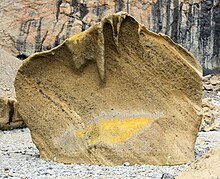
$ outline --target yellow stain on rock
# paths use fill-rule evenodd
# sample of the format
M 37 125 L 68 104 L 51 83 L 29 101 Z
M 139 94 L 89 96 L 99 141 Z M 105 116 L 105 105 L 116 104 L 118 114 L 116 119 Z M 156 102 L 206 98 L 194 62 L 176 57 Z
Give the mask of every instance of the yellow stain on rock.
M 102 120 L 95 124 L 93 124 L 89 126 L 85 129 L 83 130 L 79 130 L 75 132 L 75 135 L 80 138 L 84 138 L 89 144 L 93 144 L 98 142 L 102 142 L 108 144 L 118 144 L 128 139 L 134 135 L 138 133 L 138 131 L 151 122 L 151 120 L 147 117 L 134 117 L 130 118 L 120 119 L 117 118 L 105 120 Z
M 85 32 L 81 32 L 81 33 L 75 35 L 69 38 L 68 40 L 71 41 L 79 40 L 81 37 L 82 39 L 82 37 Z

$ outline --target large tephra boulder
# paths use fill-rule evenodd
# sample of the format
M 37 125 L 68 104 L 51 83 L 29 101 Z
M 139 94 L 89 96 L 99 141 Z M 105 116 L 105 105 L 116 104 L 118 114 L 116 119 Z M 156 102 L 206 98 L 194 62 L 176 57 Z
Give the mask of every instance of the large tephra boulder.
M 35 54 L 25 60 L 16 77 L 15 84 L 17 98 L 20 105 L 20 112 L 31 131 L 33 140 L 39 150 L 42 159 L 68 163 L 119 165 L 125 162 L 132 164 L 147 164 L 168 165 L 179 164 L 194 160 L 194 146 L 198 130 L 201 122 L 201 117 L 196 113 L 200 112 L 202 84 L 201 73 L 201 68 L 194 57 L 181 47 L 170 40 L 167 36 L 159 35 L 149 31 L 132 17 L 125 13 L 106 16 L 101 22 L 96 24 L 89 29 L 68 39 L 61 45 L 49 51 Z

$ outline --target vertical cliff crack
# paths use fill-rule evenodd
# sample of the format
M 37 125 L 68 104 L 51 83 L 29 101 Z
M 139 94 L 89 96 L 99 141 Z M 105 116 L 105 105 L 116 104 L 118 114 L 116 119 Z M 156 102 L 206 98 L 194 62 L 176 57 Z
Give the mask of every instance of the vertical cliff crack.
M 62 4 L 62 0 L 56 0 L 56 18 L 57 22 L 60 14 L 60 5 Z
M 166 9 L 166 15 L 167 13 L 166 18 L 166 29 L 165 33 L 167 36 L 170 30 L 170 10 L 171 0 L 167 0 Z
M 40 52 L 42 50 L 41 35 L 41 29 L 42 21 L 43 17 L 41 17 L 38 22 L 37 33 L 36 31 L 35 42 L 35 52 Z
M 126 5 L 127 13 L 130 13 L 130 1 L 128 0 L 127 1 Z
M 174 0 L 173 4 L 174 3 L 173 21 L 171 25 L 171 37 L 174 42 L 178 42 L 178 29 L 179 31 L 178 27 L 179 19 L 178 20 L 179 16 L 179 0 Z
M 66 22 L 62 25 L 62 26 L 58 34 L 56 35 L 55 40 L 54 46 L 58 46 L 60 43 L 60 34 L 62 33 Z
M 123 10 L 124 4 L 123 0 L 118 0 L 116 1 L 115 2 L 115 12 L 118 12 Z
M 214 31 L 214 38 L 213 51 L 213 55 L 215 56 L 219 56 L 220 50 L 219 51 L 220 43 L 220 2 L 218 2 L 213 9 L 213 21 L 215 22 Z

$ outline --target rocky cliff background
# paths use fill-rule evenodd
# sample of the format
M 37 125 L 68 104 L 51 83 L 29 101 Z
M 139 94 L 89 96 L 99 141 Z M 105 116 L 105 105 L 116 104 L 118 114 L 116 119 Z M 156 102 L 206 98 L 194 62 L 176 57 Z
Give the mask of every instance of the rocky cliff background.
M 168 35 L 176 42 L 181 44 L 196 56 L 203 66 L 204 74 L 215 73 L 220 72 L 220 0 L 95 0 L 91 1 L 83 0 L 9 0 L 4 0 L 0 2 L 0 14 L 1 18 L 0 25 L 0 47 L 10 52 L 21 59 L 23 59 L 33 53 L 53 48 L 62 42 L 67 38 L 88 28 L 93 24 L 99 21 L 105 14 L 121 11 L 125 11 L 131 14 L 139 21 L 145 25 L 151 30 L 155 32 L 160 32 Z

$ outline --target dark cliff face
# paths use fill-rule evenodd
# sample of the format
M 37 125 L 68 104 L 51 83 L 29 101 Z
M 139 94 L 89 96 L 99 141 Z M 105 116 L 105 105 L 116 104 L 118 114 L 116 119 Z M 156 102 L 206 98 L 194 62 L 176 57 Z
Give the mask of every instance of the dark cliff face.
M 184 3 L 178 0 L 174 0 L 172 5 L 170 0 L 158 0 L 153 6 L 152 12 L 154 25 L 152 30 L 156 32 L 160 32 L 164 33 L 168 35 L 176 42 L 181 44 L 195 55 L 199 60 L 203 66 L 204 75 L 205 74 L 220 72 L 220 33 L 220 1 L 208 0 L 199 2 L 193 1 L 189 1 L 188 3 Z M 163 18 L 161 21 L 161 14 L 164 14 Z M 165 26 L 164 30 L 161 28 Z M 173 8 L 170 7 L 173 6 Z
M 203 1 L 195 0 L 153 0 L 145 0 L 139 1 L 135 0 L 95 1 L 61 0 L 53 0 L 33 2 L 28 0 L 16 0 L 16 2 L 9 0 L 8 4 L 0 1 L 1 12 L 5 21 L 0 22 L 0 31 L 2 32 L 0 46 L 5 49 L 9 48 L 17 57 L 24 58 L 32 53 L 50 49 L 58 45 L 67 38 L 75 34 L 85 30 L 95 23 L 100 21 L 103 16 L 107 14 L 121 11 L 125 11 L 131 14 L 139 21 L 147 26 L 151 30 L 158 33 L 160 32 L 168 35 L 176 42 L 182 45 L 196 56 L 203 66 L 204 74 L 215 73 L 220 72 L 220 0 L 207 0 Z M 13 8 L 11 4 L 15 4 Z

